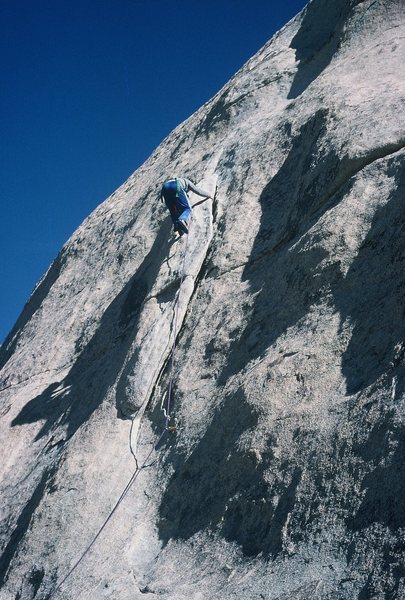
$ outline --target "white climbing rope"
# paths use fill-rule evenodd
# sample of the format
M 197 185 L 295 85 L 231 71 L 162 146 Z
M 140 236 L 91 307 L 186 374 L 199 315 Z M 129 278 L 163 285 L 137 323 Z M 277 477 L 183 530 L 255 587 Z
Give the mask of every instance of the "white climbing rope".
M 132 430 L 134 423 L 133 418 L 130 431 L 130 449 L 135 461 L 136 465 L 135 469 L 115 504 L 91 541 L 65 576 L 47 598 L 52 599 L 70 577 L 84 559 L 96 542 L 122 502 L 137 478 L 141 470 L 151 465 L 147 464 L 149 459 L 153 452 L 159 445 L 166 432 L 170 430 L 169 427 L 171 415 L 171 403 L 173 386 L 175 363 L 175 355 L 177 340 L 178 314 L 179 300 L 182 286 L 185 276 L 185 269 L 189 238 L 187 234 L 187 239 L 183 256 L 179 289 L 175 297 L 174 312 L 173 341 L 173 346 L 170 360 L 169 379 L 167 392 L 162 403 L 162 407 L 165 417 L 165 427 L 155 444 L 152 447 L 141 465 L 139 467 L 137 458 L 132 448 L 131 442 Z M 164 400 L 166 400 L 166 407 L 164 407 Z
M 179 288 L 175 299 L 174 316 L 173 339 L 173 345 L 171 354 L 168 386 L 166 395 L 163 397 L 161 406 L 166 420 L 165 426 L 166 430 L 170 427 L 169 426 L 171 415 L 171 407 L 173 388 L 174 375 L 177 340 L 178 319 L 179 303 L 180 296 L 183 282 L 184 282 L 186 261 L 189 241 L 189 235 L 188 233 L 182 261 L 180 283 Z M 189 232 L 191 227 L 191 219 L 190 217 Z
M 94 545 L 118 508 L 122 502 L 138 476 L 141 471 L 145 466 L 151 455 L 158 446 L 166 431 L 166 429 L 164 429 L 157 441 L 152 447 L 144 461 L 140 467 L 136 466 L 135 470 L 131 476 L 125 487 L 113 508 L 111 510 L 96 534 L 78 559 L 53 591 L 48 597 L 49 600 L 54 597 L 64 584 L 77 568 Z

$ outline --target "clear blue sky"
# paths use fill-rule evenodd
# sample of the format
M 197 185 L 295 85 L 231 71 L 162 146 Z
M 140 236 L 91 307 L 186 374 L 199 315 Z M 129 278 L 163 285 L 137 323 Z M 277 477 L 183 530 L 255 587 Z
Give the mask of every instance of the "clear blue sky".
M 190 115 L 219 90 L 227 81 L 271 36 L 306 4 L 304 0 L 0 0 L 1 35 L 0 40 L 0 93 L 1 171 L 0 182 L 1 220 L 0 238 L 1 266 L 0 343 L 10 330 L 34 287 L 64 243 L 86 216 L 133 172 L 172 129 Z

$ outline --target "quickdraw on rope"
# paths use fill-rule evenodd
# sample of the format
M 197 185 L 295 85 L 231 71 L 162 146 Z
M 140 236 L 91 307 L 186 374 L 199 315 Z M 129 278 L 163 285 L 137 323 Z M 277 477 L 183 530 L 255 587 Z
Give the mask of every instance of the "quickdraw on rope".
M 152 447 L 140 467 L 135 456 L 136 467 L 118 499 L 94 537 L 68 572 L 47 598 L 51 600 L 57 593 L 81 563 L 94 545 L 113 516 L 134 483 L 142 469 L 146 467 L 150 457 L 159 445 L 162 439 L 167 431 L 176 431 L 176 425 L 170 425 L 171 415 L 171 404 L 173 385 L 175 362 L 175 358 L 178 318 L 179 299 L 183 282 L 185 277 L 185 268 L 189 237 L 187 235 L 187 240 L 184 251 L 181 270 L 180 285 L 175 299 L 174 312 L 173 345 L 170 362 L 169 379 L 166 397 L 163 399 L 162 405 L 165 416 L 165 427 L 155 444 Z M 163 405 L 165 398 L 166 399 L 166 408 Z

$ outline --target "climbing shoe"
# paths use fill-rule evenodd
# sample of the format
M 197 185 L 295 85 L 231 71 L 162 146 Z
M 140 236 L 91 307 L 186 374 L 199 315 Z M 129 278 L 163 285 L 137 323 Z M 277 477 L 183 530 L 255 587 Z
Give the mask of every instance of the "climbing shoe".
M 184 231 L 180 230 L 180 229 L 177 222 L 173 227 L 173 232 L 176 236 L 176 233 L 178 237 L 175 238 L 177 239 L 183 235 L 184 235 Z
M 177 224 L 178 228 L 179 229 L 177 229 L 179 233 L 184 233 L 188 234 L 189 231 L 188 228 L 186 221 L 180 220 L 179 220 Z

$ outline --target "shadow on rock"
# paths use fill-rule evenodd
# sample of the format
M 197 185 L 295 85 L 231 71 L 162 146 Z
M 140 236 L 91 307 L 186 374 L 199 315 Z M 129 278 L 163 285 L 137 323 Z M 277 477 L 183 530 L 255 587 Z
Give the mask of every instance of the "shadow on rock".
M 32 517 L 38 506 L 44 494 L 47 485 L 54 473 L 55 469 L 51 468 L 44 472 L 31 497 L 20 514 L 15 527 L 11 533 L 9 541 L 5 547 L 0 557 L 0 590 L 5 582 L 8 569 L 20 543 L 28 529 L 30 525 Z
M 393 157 L 388 166 L 387 175 L 396 181 L 397 187 L 388 203 L 377 210 L 368 233 L 344 280 L 335 293 L 335 304 L 341 315 L 342 323 L 348 321 L 353 327 L 350 341 L 342 359 L 342 371 L 346 379 L 348 394 L 353 394 L 369 386 L 385 373 L 390 375 L 389 387 L 393 376 L 396 377 L 397 395 L 404 390 L 405 374 L 403 359 L 405 352 L 405 313 L 404 308 L 405 286 L 405 209 L 404 205 L 405 183 L 405 170 L 400 157 Z
M 296 52 L 296 60 L 300 62 L 288 96 L 289 100 L 295 98 L 305 91 L 308 86 L 319 76 L 330 63 L 340 44 L 344 26 L 354 6 L 362 2 L 364 0 L 347 0 L 336 2 L 336 0 L 318 0 L 310 3 L 306 8 L 300 28 L 292 40 L 290 45 Z
M 258 418 L 241 393 L 227 398 L 191 455 L 184 462 L 176 467 L 176 471 L 167 485 L 160 507 L 159 534 L 165 544 L 171 539 L 188 539 L 198 532 L 209 529 L 218 533 L 227 540 L 238 543 L 245 555 L 252 556 L 259 554 L 275 555 L 282 549 L 282 530 L 295 501 L 295 495 L 301 474 L 299 469 L 285 465 L 281 480 L 270 489 L 264 477 L 264 472 L 272 457 L 271 447 L 260 461 L 255 454 L 244 451 L 239 445 L 239 439 L 243 433 L 257 425 Z
M 134 275 L 107 308 L 92 339 L 81 349 L 79 340 L 77 344 L 80 354 L 68 374 L 62 382 L 53 383 L 41 394 L 28 402 L 12 422 L 12 426 L 41 421 L 45 421 L 35 439 L 41 438 L 56 426 L 67 426 L 66 436 L 70 438 L 98 407 L 105 397 L 108 389 L 115 381 L 135 335 L 143 303 L 155 281 L 159 269 L 168 252 L 169 219 L 161 228 L 151 249 Z
M 382 459 L 375 469 L 366 475 L 362 482 L 362 489 L 366 490 L 357 513 L 349 523 L 350 528 L 354 530 L 361 530 L 375 523 L 379 523 L 388 526 L 392 531 L 405 527 L 405 429 L 396 427 L 392 423 L 388 417 L 380 424 L 375 425 L 366 443 L 357 449 L 357 453 L 367 460 L 375 460 Z M 381 450 L 375 445 L 381 442 Z M 390 452 L 390 448 L 395 450 Z
M 341 167 L 337 156 L 332 149 L 326 153 L 322 150 L 323 140 L 326 133 L 326 112 L 320 111 L 303 126 L 298 136 L 294 139 L 289 153 L 279 171 L 265 187 L 259 199 L 262 211 L 260 227 L 253 246 L 249 262 L 243 273 L 243 280 L 248 281 L 251 294 L 255 296 L 254 306 L 246 316 L 247 324 L 239 339 L 230 346 L 227 365 L 219 377 L 219 384 L 223 383 L 232 375 L 238 372 L 250 361 L 263 356 L 268 347 L 291 326 L 295 325 L 321 297 L 340 275 L 339 264 L 317 269 L 327 254 L 322 248 L 313 247 L 308 251 L 298 244 L 292 249 L 294 241 L 306 233 L 326 210 L 337 204 L 341 196 L 337 194 L 333 196 L 335 181 Z
M 353 561 L 355 568 L 358 568 L 357 558 L 364 552 L 364 539 L 372 539 L 377 530 L 379 539 L 378 549 L 372 556 L 367 580 L 358 597 L 362 600 L 377 597 L 381 587 L 381 581 L 385 581 L 384 588 L 387 598 L 398 598 L 400 585 L 405 573 L 403 561 L 404 550 L 405 504 L 405 466 L 403 458 L 405 451 L 405 430 L 399 424 L 395 416 L 395 407 L 387 405 L 387 399 L 381 396 L 381 416 L 368 432 L 368 419 L 364 424 L 364 407 L 362 407 L 360 416 L 362 423 L 357 426 L 357 432 L 362 430 L 366 437 L 353 445 L 353 453 L 366 463 L 368 471 L 361 483 L 361 502 L 352 516 L 347 519 L 347 525 L 355 534 L 348 549 L 347 558 L 349 564 Z

